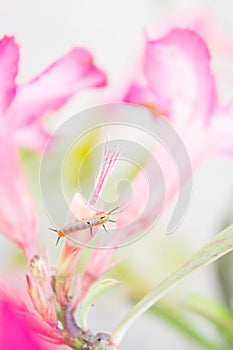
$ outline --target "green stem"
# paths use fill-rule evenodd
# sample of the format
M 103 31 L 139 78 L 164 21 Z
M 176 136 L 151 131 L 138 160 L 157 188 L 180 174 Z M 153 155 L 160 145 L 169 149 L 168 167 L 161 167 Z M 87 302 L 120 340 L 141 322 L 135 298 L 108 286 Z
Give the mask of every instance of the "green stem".
M 186 276 L 190 273 L 216 260 L 225 254 L 233 250 L 233 225 L 232 225 L 217 236 L 207 245 L 197 252 L 190 260 L 153 290 L 144 297 L 128 312 L 120 323 L 113 332 L 111 339 L 111 343 L 115 345 L 119 345 L 123 337 L 130 327 L 134 322 L 136 320 L 154 304 L 166 294 L 170 288 L 174 286 L 178 281 Z
M 91 331 L 87 330 L 88 331 L 83 331 L 77 324 L 74 317 L 71 306 L 61 308 L 61 321 L 63 325 L 63 334 L 66 344 L 70 346 L 72 349 L 79 350 L 118 350 L 110 345 L 109 344 L 109 340 L 110 336 L 108 333 L 100 332 L 94 335 Z
M 84 334 L 81 328 L 77 326 L 71 307 L 67 306 L 68 307 L 61 307 L 61 320 L 63 327 L 63 334 L 66 344 L 70 346 L 70 347 L 74 349 L 81 350 L 84 343 L 83 339 L 82 339 Z

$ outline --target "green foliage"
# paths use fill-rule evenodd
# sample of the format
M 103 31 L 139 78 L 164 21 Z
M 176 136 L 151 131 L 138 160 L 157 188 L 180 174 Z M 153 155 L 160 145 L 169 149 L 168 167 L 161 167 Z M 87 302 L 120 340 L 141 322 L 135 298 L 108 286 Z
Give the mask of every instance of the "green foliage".
M 84 331 L 88 330 L 88 326 L 87 319 L 88 313 L 91 307 L 91 306 L 96 299 L 104 293 L 111 287 L 119 283 L 118 281 L 111 279 L 105 279 L 96 283 L 91 287 L 82 303 L 81 303 L 79 316 L 81 329 L 82 328 Z
M 158 302 L 157 304 L 151 307 L 150 312 L 153 315 L 163 320 L 176 330 L 194 343 L 198 345 L 200 349 L 213 350 L 230 350 L 230 348 L 225 344 L 214 339 L 209 339 L 209 337 L 193 323 L 188 314 L 184 312 L 183 305 L 174 302 L 172 306 L 171 303 L 167 302 L 166 303 Z
M 231 349 L 233 346 L 233 315 L 229 309 L 225 305 L 220 303 L 215 300 L 203 296 L 195 295 L 194 296 L 190 296 L 185 304 L 188 309 L 195 312 L 209 320 L 216 328 L 225 339 Z
M 118 345 L 121 341 L 127 331 L 136 319 L 149 309 L 159 300 L 180 280 L 194 271 L 203 267 L 209 264 L 218 259 L 222 256 L 233 250 L 233 225 L 228 228 L 215 237 L 212 241 L 201 249 L 195 254 L 182 266 L 174 273 L 160 284 L 144 297 L 128 312 L 120 323 L 113 332 L 111 339 L 112 343 Z

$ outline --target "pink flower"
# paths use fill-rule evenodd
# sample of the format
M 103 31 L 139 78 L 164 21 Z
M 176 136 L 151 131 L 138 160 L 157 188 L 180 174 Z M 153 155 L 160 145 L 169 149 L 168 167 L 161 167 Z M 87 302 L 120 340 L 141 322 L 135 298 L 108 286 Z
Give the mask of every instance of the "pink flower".
M 125 98 L 127 102 L 136 102 L 141 98 L 140 104 L 151 105 L 158 109 L 172 121 L 180 119 L 185 123 L 192 118 L 193 121 L 200 120 L 203 125 L 213 112 L 216 106 L 216 89 L 213 76 L 210 67 L 210 57 L 208 49 L 201 37 L 191 30 L 173 29 L 169 34 L 162 38 L 154 41 L 147 41 L 143 62 L 144 84 L 137 82 L 130 85 L 128 92 Z
M 74 346 L 75 341 L 82 342 L 81 336 L 87 336 L 86 342 L 95 341 L 91 333 L 86 334 L 76 325 L 69 302 L 70 295 L 66 294 L 68 304 L 60 303 L 61 292 L 70 293 L 70 285 L 69 278 L 73 282 L 72 270 L 67 261 L 63 283 L 63 289 L 59 289 L 59 275 L 53 276 L 47 257 L 43 258 L 38 253 L 36 245 L 36 215 L 27 184 L 20 164 L 16 145 L 27 147 L 41 152 L 49 137 L 49 133 L 42 127 L 41 118 L 46 112 L 57 110 L 76 92 L 85 88 L 105 85 L 105 74 L 94 65 L 91 54 L 86 49 L 76 48 L 52 65 L 40 75 L 27 84 L 16 86 L 15 79 L 17 73 L 18 53 L 18 47 L 13 38 L 5 37 L 0 43 L 0 72 L 2 78 L 0 84 L 0 165 L 2 170 L 0 174 L 0 192 L 2 203 L 0 213 L 0 230 L 18 244 L 24 251 L 29 263 L 30 274 L 26 275 L 26 285 L 34 309 L 32 313 L 22 301 L 17 293 L 17 298 L 11 296 L 9 288 L 0 288 L 1 328 L 7 324 L 7 329 L 0 337 L 1 344 L 3 348 L 15 349 L 19 344 L 26 349 L 41 349 L 42 345 L 37 338 L 36 334 L 55 344 L 61 344 L 65 343 Z M 63 325 L 63 331 L 59 327 L 59 316 Z M 73 256 L 70 247 L 69 258 Z
M 208 48 L 203 39 L 192 30 L 176 28 L 160 39 L 147 41 L 144 54 L 142 58 L 142 68 L 131 82 L 123 99 L 124 101 L 149 107 L 152 111 L 167 118 L 178 133 L 184 143 L 189 155 L 193 171 L 197 169 L 209 158 L 218 153 L 229 155 L 233 155 L 233 100 L 225 106 L 219 106 L 218 101 L 214 76 L 211 71 L 211 60 Z M 133 194 L 138 200 L 117 215 L 117 226 L 121 227 L 135 221 L 135 217 L 139 218 L 133 228 L 139 232 L 151 224 L 151 218 L 159 199 L 155 197 L 154 208 L 140 216 L 141 206 L 134 203 L 142 203 L 146 198 L 147 192 L 145 186 L 144 176 L 141 171 L 132 183 L 131 188 Z M 166 192 L 165 205 L 167 207 L 178 191 L 180 186 L 176 168 L 168 152 L 162 147 L 156 149 L 153 155 L 160 166 L 164 177 Z M 84 274 L 86 280 L 91 276 L 93 280 L 100 277 L 98 271 L 105 269 L 115 250 L 100 250 L 95 251 Z M 150 159 L 144 168 L 149 170 L 152 163 Z M 125 238 L 135 232 L 128 232 L 126 227 Z
M 58 108 L 66 99 L 62 86 L 57 98 L 37 104 L 37 95 L 33 93 L 35 105 L 41 111 L 37 115 L 30 111 L 32 107 L 29 103 L 29 114 L 22 112 L 15 121 L 7 115 L 14 112 L 14 104 L 2 103 L 5 117 L 1 122 L 0 143 L 9 150 L 8 156 L 0 150 L 0 163 L 5 164 L 6 168 L 0 176 L 0 190 L 6 203 L 0 222 L 4 230 L 24 249 L 29 261 L 30 274 L 26 276 L 27 289 L 35 311 L 31 313 L 24 305 L 12 299 L 8 303 L 4 295 L 0 295 L 5 313 L 16 325 L 23 336 L 25 329 L 32 330 L 58 345 L 64 343 L 72 347 L 76 346 L 90 348 L 103 339 L 106 345 L 107 334 L 103 334 L 103 338 L 95 337 L 90 330 L 82 329 L 77 325 L 73 314 L 76 307 L 80 305 L 95 281 L 112 266 L 109 262 L 115 250 L 95 250 L 82 274 L 76 273 L 76 266 L 82 247 L 67 240 L 53 275 L 47 256 L 41 257 L 37 252 L 35 240 L 36 234 L 35 215 L 26 184 L 22 175 L 15 148 L 14 142 L 21 140 L 16 136 L 20 129 L 31 128 L 31 124 L 38 123 L 38 118 L 45 110 Z M 141 71 L 137 79 L 130 84 L 125 100 L 144 105 L 168 118 L 183 140 L 189 153 L 194 170 L 208 158 L 218 152 L 232 155 L 233 145 L 233 137 L 232 118 L 233 102 L 224 107 L 218 106 L 215 82 L 210 67 L 210 57 L 208 49 L 201 37 L 191 30 L 174 29 L 161 39 L 147 42 Z M 98 202 L 101 191 L 120 153 L 116 148 L 109 150 L 106 145 L 103 165 L 93 193 L 88 203 L 80 193 L 76 193 L 71 204 L 72 216 L 81 213 L 83 220 L 92 219 L 96 212 L 93 208 Z M 163 171 L 166 184 L 166 206 L 179 189 L 175 168 L 169 162 L 170 156 L 160 147 L 153 152 Z M 143 203 L 147 194 L 140 172 L 132 184 L 134 196 Z M 139 205 L 119 213 L 116 221 L 119 226 L 133 220 L 140 209 Z M 146 229 L 154 208 L 150 207 L 150 211 L 138 220 L 137 230 Z M 15 99 L 17 106 L 17 93 L 6 84 L 8 90 Z M 43 85 L 44 75 L 51 73 L 52 68 L 38 80 Z M 85 243 L 92 238 L 91 233 L 83 238 Z M 14 305 L 14 315 L 8 305 Z M 126 228 L 125 237 L 131 234 Z M 21 314 L 27 323 L 21 322 Z M 29 144 L 34 147 L 29 137 Z M 31 344 L 36 349 L 37 343 Z M 19 327 L 19 317 L 22 328 Z M 28 332 L 29 342 L 31 336 Z M 146 166 L 150 167 L 150 161 Z
M 69 301 L 69 297 L 71 290 L 72 284 L 74 281 L 76 264 L 83 246 L 78 244 L 82 239 L 82 243 L 86 243 L 92 239 L 92 235 L 88 232 L 84 235 L 80 230 L 80 238 L 76 233 L 74 238 L 71 233 L 69 236 L 72 240 L 68 239 L 66 241 L 56 269 L 56 273 L 57 293 L 60 304 L 65 306 Z M 92 194 L 88 203 L 79 192 L 75 193 L 70 206 L 70 214 L 68 215 L 67 224 L 73 223 L 76 217 L 81 217 L 88 220 L 96 216 L 96 210 L 92 207 L 98 203 L 99 197 L 108 177 L 110 174 L 119 156 L 120 151 L 117 147 L 109 148 L 108 145 L 108 141 L 106 141 L 105 146 L 102 165 Z M 99 277 L 112 267 L 112 265 L 108 263 L 112 256 L 112 251 L 108 250 L 109 254 L 106 254 L 105 261 L 103 259 L 99 259 L 99 249 L 94 250 L 93 256 L 83 274 L 79 278 L 77 289 L 74 295 L 72 303 L 72 308 L 75 309 L 77 305 L 86 295 L 91 285 L 97 281 Z M 92 234 L 93 235 L 97 232 L 98 227 L 93 227 Z
M 39 75 L 29 82 L 20 85 L 16 85 L 15 80 L 18 70 L 19 52 L 19 48 L 13 37 L 4 37 L 0 42 L 0 71 L 1 75 L 0 92 L 0 107 L 1 119 L 8 120 L 9 126 L 14 133 L 14 139 L 19 145 L 39 151 L 42 150 L 49 136 L 42 126 L 42 117 L 48 112 L 54 111 L 59 108 L 76 93 L 85 89 L 92 87 L 97 87 L 105 85 L 106 81 L 105 73 L 94 65 L 92 56 L 89 51 L 83 48 L 74 48 L 67 54 L 55 62 Z
M 0 321 L 3 328 L 4 323 L 9 321 L 12 326 L 4 334 L 0 336 L 0 340 L 5 347 L 8 343 L 8 348 L 12 348 L 16 347 L 15 339 L 11 339 L 11 335 L 20 333 L 19 340 L 20 338 L 25 349 L 39 349 L 42 347 L 40 337 L 51 343 L 58 344 L 65 344 L 75 348 L 81 346 L 88 348 L 95 348 L 96 344 L 101 345 L 102 337 L 104 344 L 109 336 L 105 333 L 99 333 L 95 335 L 88 329 L 81 329 L 77 324 L 73 314 L 77 307 L 86 295 L 90 287 L 96 281 L 97 277 L 103 274 L 110 265 L 100 266 L 100 270 L 94 275 L 94 279 L 88 278 L 87 274 L 80 276 L 76 270 L 77 262 L 82 247 L 67 240 L 56 268 L 52 270 L 47 256 L 43 257 L 37 253 L 32 257 L 27 254 L 29 265 L 29 272 L 26 276 L 26 285 L 33 309 L 29 308 L 28 304 L 22 302 L 18 290 L 16 298 L 9 288 L 0 283 L 0 310 L 5 317 L 1 316 Z M 119 152 L 116 148 L 108 149 L 106 142 L 106 147 L 104 155 L 104 161 L 101 171 L 91 198 L 93 205 L 98 201 L 101 190 L 117 159 Z M 72 212 L 88 216 L 97 213 L 87 203 L 78 192 L 76 193 L 71 206 Z M 15 236 L 26 251 L 32 252 L 31 243 L 36 250 L 36 243 L 31 239 L 35 236 L 30 236 L 29 226 L 26 231 L 15 232 Z M 10 149 L 9 158 L 9 165 L 13 158 L 14 150 L 12 140 L 9 138 L 10 134 L 8 129 L 2 129 L 2 139 Z M 30 214 L 28 218 L 20 218 L 20 216 L 14 216 L 10 218 L 8 224 L 9 226 L 14 224 L 14 219 L 18 222 L 25 219 L 29 225 L 30 219 Z M 9 174 L 3 174 L 3 178 L 8 175 L 14 174 L 14 168 L 8 167 Z M 19 205 L 24 204 L 23 199 L 20 203 L 20 193 L 17 192 Z M 11 188 L 7 188 L 5 195 L 11 195 Z M 27 209 L 29 199 L 27 199 L 25 206 L 25 214 L 27 213 Z M 28 248 L 25 242 L 21 242 L 23 232 Z M 30 230 L 35 230 L 33 222 Z M 3 158 L 5 153 L 1 153 Z
M 23 249 L 29 261 L 33 255 L 37 253 L 36 244 L 36 235 L 37 231 L 36 218 L 34 207 L 27 184 L 25 180 L 19 160 L 16 147 L 13 141 L 13 136 L 9 129 L 0 120 L 0 164 L 1 168 L 0 177 L 0 196 L 1 200 L 0 219 L 0 231 L 9 237 Z
M 210 54 L 207 46 L 203 39 L 194 31 L 187 29 L 173 29 L 167 35 L 160 39 L 147 41 L 143 61 L 143 81 L 136 81 L 131 84 L 125 97 L 125 101 L 142 104 L 160 112 L 170 120 L 172 124 L 180 134 L 188 149 L 192 153 L 192 148 L 199 138 L 208 145 L 208 153 L 215 154 L 216 152 L 225 153 L 231 152 L 233 145 L 232 131 L 233 127 L 232 105 L 233 101 L 230 101 L 227 106 L 221 107 L 218 102 L 214 77 L 211 71 L 210 62 Z M 188 133 L 192 125 L 192 134 Z
M 26 182 L 20 164 L 15 144 L 41 152 L 50 136 L 42 124 L 42 117 L 48 112 L 57 110 L 70 98 L 77 92 L 87 88 L 103 86 L 106 82 L 105 74 L 94 65 L 92 55 L 84 48 L 74 48 L 67 54 L 54 63 L 43 72 L 28 83 L 16 85 L 15 79 L 18 72 L 19 48 L 13 37 L 4 37 L 0 42 L 0 74 L 1 78 L 0 85 L 0 165 L 1 169 L 0 182 L 1 207 L 0 214 L 0 230 L 23 248 L 28 259 L 38 253 L 35 245 L 36 235 L 36 215 Z
M 26 350 L 33 350 L 48 349 L 44 341 L 43 343 L 37 334 L 40 334 L 40 337 L 52 343 L 61 344 L 63 343 L 62 331 L 53 329 L 41 319 L 29 311 L 27 307 L 20 299 L 17 294 L 17 298 L 9 289 L 7 290 L 0 284 L 0 324 L 1 328 L 0 343 L 0 348 L 2 349 L 6 348 L 10 350 L 18 349 L 20 343 L 20 347 Z
M 184 28 L 188 28 L 193 30 L 201 36 L 208 44 L 210 48 L 213 55 L 213 61 L 212 66 L 214 70 L 215 74 L 219 75 L 221 81 L 224 77 L 224 82 L 231 81 L 232 79 L 232 68 L 226 63 L 232 59 L 233 49 L 233 42 L 231 33 L 222 25 L 213 17 L 210 13 L 200 12 L 195 13 L 186 12 L 188 13 L 173 14 L 166 16 L 166 19 L 162 19 L 161 23 L 156 22 L 156 25 L 148 28 L 147 31 L 148 38 L 151 38 L 152 41 L 154 37 L 158 37 L 159 32 L 161 37 L 162 35 L 170 30 L 175 27 Z M 222 59 L 224 56 L 224 60 Z
M 131 83 L 125 96 L 124 100 L 146 106 L 166 117 L 179 134 L 188 152 L 193 170 L 194 171 L 207 159 L 218 153 L 227 154 L 232 154 L 233 146 L 233 116 L 232 112 L 233 100 L 227 106 L 219 107 L 214 76 L 211 71 L 211 60 L 208 48 L 203 39 L 192 30 L 176 28 L 160 39 L 147 41 L 142 63 L 142 72 L 140 72 L 139 79 Z M 176 194 L 179 187 L 175 170 L 164 151 L 160 149 L 155 151 L 154 155 L 163 172 L 166 185 L 166 206 Z M 142 185 L 142 174 L 139 174 L 132 184 L 133 190 L 136 194 L 143 193 Z M 127 214 L 127 220 L 133 220 L 130 210 Z M 125 217 L 118 218 L 124 222 Z M 150 167 L 150 162 L 146 165 Z
M 1 349 L 7 348 L 10 350 L 17 349 L 20 343 L 21 348 L 29 350 L 38 350 L 43 348 L 35 340 L 31 335 L 28 326 L 28 322 L 22 317 L 15 312 L 14 306 L 9 303 L 1 301 L 1 332 L 2 334 L 0 338 L 0 343 Z M 3 325 L 9 325 L 6 327 Z
M 204 161 L 218 152 L 229 153 L 233 150 L 233 134 L 232 103 L 225 107 L 218 107 L 217 95 L 214 77 L 210 68 L 210 56 L 208 48 L 202 38 L 191 30 L 173 29 L 167 36 L 155 41 L 148 41 L 146 46 L 142 72 L 138 73 L 138 80 L 131 84 L 125 97 L 126 101 L 144 105 L 151 108 L 155 112 L 163 115 L 169 120 L 181 137 L 189 153 L 193 169 L 197 169 Z M 158 202 L 156 195 L 153 206 L 141 216 L 141 205 L 146 200 L 147 192 L 146 184 L 143 180 L 143 174 L 139 173 L 132 184 L 132 192 L 135 200 L 126 209 L 117 215 L 117 227 L 124 227 L 120 236 L 121 240 L 146 228 L 150 224 Z M 112 266 L 109 262 L 114 253 L 114 249 L 100 250 L 96 249 L 93 253 L 90 260 L 83 273 L 79 278 L 78 288 L 75 296 L 73 306 L 75 307 L 86 294 L 93 283 Z M 160 165 L 164 176 L 166 187 L 166 196 L 165 205 L 167 206 L 177 193 L 180 186 L 175 167 L 168 152 L 163 147 L 155 149 L 154 156 Z M 93 209 L 89 208 L 80 196 L 80 194 L 76 194 L 71 205 L 71 209 L 86 218 L 94 216 Z M 67 241 L 64 248 L 69 254 L 63 254 L 61 260 L 61 270 L 70 255 L 70 265 L 72 270 L 64 268 L 63 276 L 67 276 L 74 268 L 73 264 L 74 260 L 68 248 L 71 243 Z M 118 235 L 109 239 L 110 245 L 113 246 L 121 243 L 118 239 Z M 133 226 L 134 232 L 128 230 L 127 223 L 133 222 L 137 216 L 137 223 Z M 150 168 L 150 159 L 146 167 Z M 80 251 L 77 250 L 76 259 Z M 64 288 L 63 292 L 68 293 Z M 90 239 L 87 234 L 86 239 Z M 69 271 L 67 275 L 64 271 Z

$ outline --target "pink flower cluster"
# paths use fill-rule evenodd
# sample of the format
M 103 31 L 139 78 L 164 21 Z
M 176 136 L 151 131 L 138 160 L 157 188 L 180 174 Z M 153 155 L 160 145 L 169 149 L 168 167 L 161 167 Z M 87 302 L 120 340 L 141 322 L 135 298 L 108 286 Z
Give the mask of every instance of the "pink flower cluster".
M 41 153 L 50 136 L 49 132 L 44 129 L 42 119 L 47 113 L 58 109 L 76 93 L 88 88 L 105 86 L 106 82 L 105 73 L 94 64 L 92 56 L 88 50 L 81 48 L 74 48 L 67 54 L 54 63 L 43 72 L 28 83 L 16 85 L 16 77 L 18 72 L 19 48 L 13 37 L 4 37 L 0 42 L 0 162 L 1 166 L 0 179 L 0 196 L 2 204 L 0 212 L 0 231 L 11 239 L 23 249 L 29 263 L 31 276 L 27 275 L 27 287 L 35 309 L 42 317 L 30 312 L 28 308 L 15 297 L 10 297 L 8 292 L 4 286 L 0 296 L 0 314 L 1 330 L 3 324 L 9 325 L 0 338 L 0 348 L 16 349 L 19 341 L 22 348 L 27 349 L 41 349 L 39 343 L 30 336 L 30 328 L 56 343 L 64 343 L 62 332 L 57 327 L 57 315 L 53 301 L 53 291 L 51 285 L 51 272 L 47 262 L 38 255 L 36 242 L 37 232 L 36 213 L 28 186 L 20 162 L 17 146 L 23 146 Z
M 16 349 L 15 338 L 20 339 L 21 346 L 26 349 L 42 349 L 41 344 L 32 331 L 39 334 L 51 342 L 60 344 L 65 343 L 71 345 L 68 339 L 82 338 L 85 334 L 73 321 L 73 311 L 95 281 L 111 266 L 109 262 L 113 254 L 111 250 L 102 251 L 95 250 L 82 276 L 75 276 L 74 272 L 81 248 L 66 242 L 56 270 L 55 278 L 52 274 L 48 259 L 39 255 L 36 243 L 37 230 L 36 215 L 29 189 L 23 173 L 18 154 L 17 146 L 23 146 L 41 152 L 50 135 L 43 127 L 42 118 L 48 111 L 55 111 L 77 92 L 83 89 L 106 85 L 106 76 L 93 62 L 92 56 L 86 49 L 76 48 L 53 64 L 36 78 L 26 84 L 16 85 L 15 80 L 18 70 L 19 50 L 14 38 L 5 37 L 0 42 L 0 196 L 2 204 L 0 212 L 0 231 L 11 239 L 23 249 L 29 263 L 30 274 L 27 275 L 27 287 L 35 312 L 10 294 L 4 286 L 0 290 L 0 322 L 12 326 L 6 328 L 0 339 L 0 348 Z M 189 29 L 174 28 L 163 37 L 153 40 L 147 40 L 141 62 L 141 69 L 137 72 L 127 88 L 122 101 L 138 104 L 146 106 L 168 118 L 183 140 L 187 148 L 194 169 L 201 165 L 206 159 L 217 153 L 233 155 L 233 99 L 225 106 L 219 106 L 214 76 L 211 70 L 211 59 L 207 45 L 200 35 Z M 177 185 L 174 181 L 172 171 L 166 168 L 164 172 L 167 189 L 167 205 L 177 190 Z M 142 195 L 140 172 L 132 184 L 135 194 Z M 75 278 L 78 280 L 78 290 L 70 304 L 70 291 Z M 129 218 L 136 213 L 129 210 L 125 213 L 121 213 L 117 219 L 119 223 L 124 222 L 124 214 Z M 94 197 L 98 195 L 108 174 L 107 171 L 98 184 Z M 70 333 L 66 335 L 59 325 L 60 320 L 66 325 Z M 108 161 L 114 164 L 118 155 L 110 152 Z M 163 153 L 156 155 L 162 165 L 167 163 Z M 11 331 L 17 336 L 12 338 Z M 79 197 L 78 209 L 81 202 Z

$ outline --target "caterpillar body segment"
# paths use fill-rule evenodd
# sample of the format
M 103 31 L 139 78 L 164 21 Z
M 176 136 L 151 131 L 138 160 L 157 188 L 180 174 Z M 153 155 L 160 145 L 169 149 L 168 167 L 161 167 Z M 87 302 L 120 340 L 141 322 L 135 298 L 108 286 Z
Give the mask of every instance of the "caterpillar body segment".
M 101 212 L 97 213 L 94 217 L 87 219 L 77 219 L 73 222 L 64 226 L 60 229 L 58 230 L 50 228 L 49 229 L 57 233 L 58 236 L 56 244 L 57 245 L 61 237 L 67 236 L 68 235 L 74 232 L 90 229 L 91 236 L 93 235 L 92 232 L 92 227 L 102 225 L 105 231 L 107 232 L 107 230 L 104 224 L 104 223 L 109 222 L 114 222 L 116 221 L 110 219 L 110 216 L 112 212 L 118 209 L 118 208 L 119 207 L 115 208 L 109 212 Z

